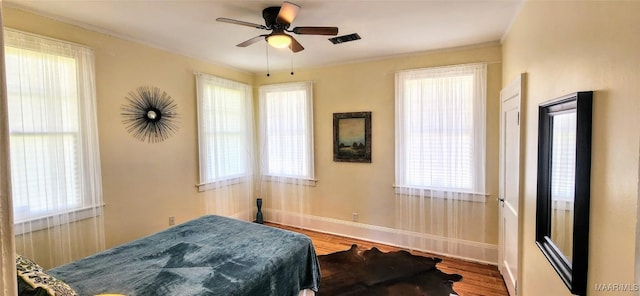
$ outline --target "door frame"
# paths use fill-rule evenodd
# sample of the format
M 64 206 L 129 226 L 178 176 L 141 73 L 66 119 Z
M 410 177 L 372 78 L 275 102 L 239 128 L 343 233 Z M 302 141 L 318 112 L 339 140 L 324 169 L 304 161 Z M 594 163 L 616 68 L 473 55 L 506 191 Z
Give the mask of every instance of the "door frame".
M 519 162 L 518 169 L 518 205 L 516 221 L 517 221 L 517 261 L 516 265 L 517 274 L 513 275 L 515 277 L 514 288 L 514 296 L 518 295 L 518 283 L 521 279 L 522 245 L 522 212 L 523 208 L 522 195 L 522 184 L 523 177 L 522 170 L 523 158 L 522 148 L 523 138 L 522 127 L 523 117 L 522 106 L 524 86 L 526 76 L 523 72 L 500 91 L 500 128 L 499 185 L 499 233 L 498 256 L 498 268 L 503 277 L 508 290 L 509 285 L 506 282 L 505 273 L 507 268 L 503 265 L 504 261 L 505 246 L 503 226 L 504 190 L 505 185 L 504 174 L 505 166 L 504 161 L 505 153 L 504 140 L 505 140 L 503 104 L 507 101 L 517 97 L 519 150 L 518 155 Z

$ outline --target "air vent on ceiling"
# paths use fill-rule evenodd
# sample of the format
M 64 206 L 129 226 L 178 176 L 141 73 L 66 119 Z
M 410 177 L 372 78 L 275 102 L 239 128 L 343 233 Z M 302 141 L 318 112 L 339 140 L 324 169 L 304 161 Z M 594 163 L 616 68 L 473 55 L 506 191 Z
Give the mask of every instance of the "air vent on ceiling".
M 348 42 L 358 40 L 362 38 L 356 33 L 355 33 L 347 35 L 339 36 L 327 39 L 329 40 L 334 44 L 338 44 Z

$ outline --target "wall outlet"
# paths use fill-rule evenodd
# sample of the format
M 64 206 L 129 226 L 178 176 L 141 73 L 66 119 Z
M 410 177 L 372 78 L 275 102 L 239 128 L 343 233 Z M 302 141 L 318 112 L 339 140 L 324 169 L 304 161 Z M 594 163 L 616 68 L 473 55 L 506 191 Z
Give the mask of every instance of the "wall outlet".
M 353 214 L 352 212 L 352 221 L 354 222 L 358 222 L 358 213 L 354 212 Z
M 169 226 L 171 226 L 175 224 L 175 218 L 174 216 L 170 216 L 169 219 Z

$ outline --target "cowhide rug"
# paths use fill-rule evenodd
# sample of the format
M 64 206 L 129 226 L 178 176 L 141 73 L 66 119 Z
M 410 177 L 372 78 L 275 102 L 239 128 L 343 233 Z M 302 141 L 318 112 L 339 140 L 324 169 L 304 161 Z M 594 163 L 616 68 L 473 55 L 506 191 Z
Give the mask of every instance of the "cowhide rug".
M 402 251 L 383 253 L 374 247 L 369 250 L 360 250 L 354 243 L 349 250 L 337 252 L 331 254 L 318 256 L 322 275 L 318 296 L 341 295 L 400 295 L 405 296 L 418 295 L 441 296 L 458 295 L 452 288 L 453 282 L 461 280 L 462 276 L 455 274 L 446 274 L 437 269 L 435 265 L 443 260 L 436 258 L 431 258 L 413 255 L 406 251 Z

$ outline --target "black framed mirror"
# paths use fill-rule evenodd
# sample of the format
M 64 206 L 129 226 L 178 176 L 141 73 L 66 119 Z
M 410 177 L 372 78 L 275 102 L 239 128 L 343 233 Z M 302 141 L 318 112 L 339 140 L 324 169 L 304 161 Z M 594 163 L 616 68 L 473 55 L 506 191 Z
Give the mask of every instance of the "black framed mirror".
M 572 293 L 578 295 L 585 295 L 587 284 L 589 228 L 592 123 L 592 91 L 570 94 L 539 105 L 538 148 L 538 170 L 536 228 L 536 243 Z

